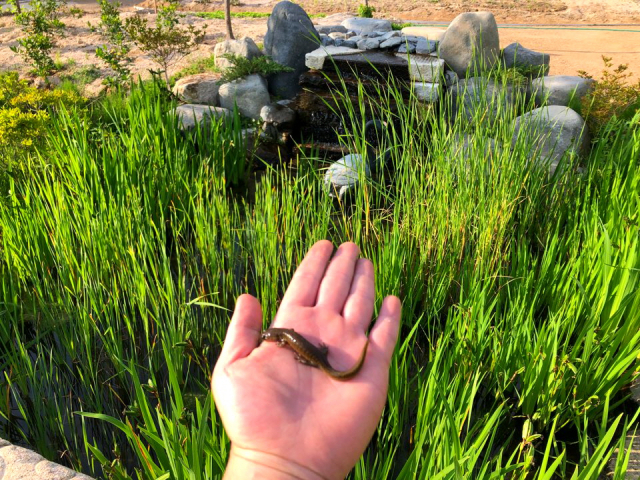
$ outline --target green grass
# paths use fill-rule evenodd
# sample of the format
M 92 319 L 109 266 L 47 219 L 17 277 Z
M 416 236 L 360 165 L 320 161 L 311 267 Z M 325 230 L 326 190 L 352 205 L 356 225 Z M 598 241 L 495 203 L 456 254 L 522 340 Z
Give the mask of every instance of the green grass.
M 625 452 L 624 435 L 637 427 L 636 412 L 625 404 L 626 386 L 634 378 L 640 351 L 640 171 L 637 167 L 640 129 L 611 131 L 610 143 L 597 143 L 578 176 L 571 159 L 552 177 L 528 158 L 534 135 L 521 136 L 511 148 L 488 149 L 488 132 L 499 143 L 510 146 L 516 109 L 497 109 L 495 124 L 485 121 L 489 105 L 480 104 L 473 119 L 447 124 L 444 112 L 400 101 L 399 88 L 387 88 L 349 98 L 338 84 L 334 98 L 352 128 L 341 138 L 352 150 L 365 151 L 363 105 L 368 94 L 377 106 L 376 114 L 393 127 L 384 148 L 393 146 L 390 174 L 377 181 L 363 181 L 349 205 L 335 203 L 321 190 L 325 161 L 308 151 L 299 158 L 297 170 L 270 167 L 253 187 L 252 166 L 247 164 L 238 118 L 231 126 L 214 125 L 184 139 L 168 111 L 173 105 L 152 86 L 133 88 L 130 97 L 114 96 L 95 106 L 89 123 L 70 113 L 59 114 L 46 149 L 24 159 L 25 179 L 13 182 L 0 205 L 0 355 L 4 374 L 0 380 L 0 436 L 28 444 L 46 456 L 99 476 L 114 478 L 219 478 L 230 447 L 210 399 L 209 380 L 236 296 L 247 291 L 259 296 L 266 320 L 273 318 L 290 277 L 307 250 L 316 240 L 355 241 L 375 264 L 377 306 L 385 294 L 399 294 L 404 304 L 400 341 L 391 365 L 388 403 L 373 441 L 348 478 L 355 479 L 596 478 L 615 448 Z M 624 478 L 625 454 L 620 454 L 614 478 Z M 470 134 L 466 148 L 458 139 Z
M 393 22 L 392 25 L 392 29 L 395 30 L 402 30 L 403 28 L 412 26 L 413 24 L 408 22 L 402 23 L 397 23 Z
M 241 12 L 231 12 L 231 18 L 267 18 L 272 14 L 264 12 L 250 12 L 245 11 Z M 212 19 L 224 19 L 224 10 L 215 10 L 217 11 L 204 12 L 188 13 L 201 18 Z M 310 14 L 309 17 L 312 18 L 322 18 L 326 17 L 326 14 Z
M 179 79 L 186 76 L 203 73 L 220 73 L 221 69 L 216 66 L 215 61 L 215 55 L 213 54 L 208 57 L 202 58 L 195 61 L 190 65 L 181 70 L 172 76 L 171 79 L 172 84 Z

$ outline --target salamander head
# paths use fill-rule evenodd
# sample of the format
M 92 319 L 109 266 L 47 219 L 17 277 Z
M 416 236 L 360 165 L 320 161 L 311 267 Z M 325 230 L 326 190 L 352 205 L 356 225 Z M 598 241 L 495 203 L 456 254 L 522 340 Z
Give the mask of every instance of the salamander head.
M 276 342 L 280 340 L 280 333 L 277 332 L 273 330 L 270 329 L 265 331 L 261 333 L 261 338 L 263 341 L 267 341 Z

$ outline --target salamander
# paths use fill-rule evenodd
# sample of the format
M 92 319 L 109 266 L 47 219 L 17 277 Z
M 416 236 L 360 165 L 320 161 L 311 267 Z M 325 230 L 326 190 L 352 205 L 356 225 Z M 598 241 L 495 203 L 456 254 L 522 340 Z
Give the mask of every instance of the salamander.
M 283 328 L 269 328 L 262 333 L 261 337 L 263 341 L 275 342 L 277 346 L 283 347 L 288 345 L 295 353 L 295 358 L 301 363 L 318 368 L 333 378 L 341 380 L 349 379 L 356 375 L 363 365 L 366 354 L 369 341 L 366 342 L 360 357 L 353 367 L 344 371 L 335 370 L 329 363 L 327 358 L 328 354 L 328 346 L 322 343 L 317 347 L 293 329 Z

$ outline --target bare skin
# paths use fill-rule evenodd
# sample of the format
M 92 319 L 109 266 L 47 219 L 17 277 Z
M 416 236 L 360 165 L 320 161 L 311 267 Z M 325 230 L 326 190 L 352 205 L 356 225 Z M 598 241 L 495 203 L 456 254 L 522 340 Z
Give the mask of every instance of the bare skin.
M 296 362 L 289 351 L 269 342 L 260 343 L 262 316 L 259 302 L 249 294 L 239 297 L 221 354 L 213 374 L 212 387 L 217 407 L 233 446 L 224 479 L 256 478 L 275 479 L 343 479 L 365 449 L 378 423 L 386 400 L 389 367 L 398 332 L 401 310 L 399 298 L 391 296 L 384 299 L 377 321 L 369 334 L 369 346 L 362 367 L 357 376 L 345 381 L 333 379 L 322 371 Z M 296 271 L 272 325 L 279 328 L 293 328 L 315 344 L 325 343 L 330 346 L 329 361 L 338 369 L 348 369 L 358 360 L 373 313 L 375 295 L 373 265 L 369 260 L 358 258 L 360 249 L 353 243 L 342 244 L 331 260 L 333 248 L 329 241 L 320 241 L 312 247 Z

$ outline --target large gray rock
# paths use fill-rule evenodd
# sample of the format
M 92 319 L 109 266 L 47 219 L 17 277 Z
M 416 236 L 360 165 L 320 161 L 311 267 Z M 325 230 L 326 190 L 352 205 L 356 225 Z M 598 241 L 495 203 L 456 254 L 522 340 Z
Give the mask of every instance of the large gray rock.
M 0 479 L 7 480 L 93 480 L 88 476 L 74 471 L 63 466 L 47 460 L 37 453 L 25 448 L 15 446 L 10 444 L 6 445 L 3 443 L 0 449 Z
M 363 38 L 363 39 L 357 42 L 357 47 L 362 50 L 369 50 L 378 49 L 380 45 L 380 40 L 377 38 Z
M 461 14 L 454 19 L 449 26 L 439 46 L 439 54 L 454 71 L 462 78 L 466 77 L 468 73 L 474 75 L 482 71 L 491 69 L 498 59 L 500 51 L 497 25 L 493 14 L 489 12 L 470 12 Z
M 534 70 L 535 76 L 543 76 L 547 74 L 549 70 L 550 59 L 550 55 L 528 49 L 517 43 L 512 43 L 503 49 L 503 58 L 507 68 L 517 67 L 530 68 Z
M 530 156 L 545 166 L 549 166 L 551 173 L 555 171 L 561 159 L 568 154 L 582 156 L 587 154 L 589 143 L 589 138 L 584 121 L 578 113 L 569 108 L 562 106 L 547 106 L 530 111 L 514 120 L 514 133 L 511 144 L 515 145 L 519 142 L 534 140 Z M 524 140 L 517 140 L 523 136 Z
M 262 56 L 262 53 L 253 40 L 248 37 L 244 37 L 238 40 L 226 40 L 215 45 L 214 49 L 215 61 L 216 66 L 220 68 L 228 68 L 234 65 L 228 60 L 222 56 L 226 54 L 233 54 L 251 59 Z
M 282 1 L 275 6 L 268 21 L 268 29 L 264 39 L 265 53 L 278 63 L 292 68 L 294 72 L 279 73 L 269 77 L 269 89 L 272 94 L 285 98 L 292 98 L 300 91 L 299 76 L 307 69 L 305 65 L 305 54 L 314 50 L 318 47 L 318 34 L 306 12 L 299 5 L 286 1 Z
M 350 31 L 352 31 L 359 35 L 363 33 L 369 33 L 378 32 L 378 35 L 392 31 L 392 26 L 389 20 L 355 17 L 346 19 L 341 24 Z
M 219 87 L 217 75 L 203 73 L 192 75 L 179 79 L 176 83 L 173 89 L 174 94 L 187 103 L 210 105 L 214 106 L 218 104 L 218 93 Z
M 454 118 L 460 113 L 467 122 L 475 118 L 483 117 L 486 121 L 493 122 L 514 108 L 519 97 L 524 101 L 525 93 L 524 88 L 510 84 L 497 83 L 484 77 L 473 77 L 456 82 L 452 79 L 449 86 L 448 94 L 451 98 L 452 112 Z
M 578 101 L 587 94 L 595 82 L 593 79 L 587 79 L 577 76 L 546 76 L 532 81 L 530 88 L 533 95 L 535 95 L 535 100 L 537 105 L 555 105 L 568 106 L 572 98 Z
M 254 74 L 238 80 L 221 85 L 219 91 L 220 106 L 229 109 L 233 109 L 236 103 L 240 113 L 245 116 L 254 119 L 259 119 L 261 109 L 270 103 L 270 98 L 266 80 L 258 74 Z
M 360 175 L 364 175 L 364 178 L 370 178 L 371 174 L 369 166 L 362 155 L 358 154 L 348 154 L 332 164 L 330 166 L 325 173 L 324 180 L 324 186 L 330 196 L 343 199 L 346 193 L 356 187 L 360 179 Z
M 263 122 L 271 123 L 277 126 L 290 124 L 296 119 L 296 112 L 287 106 L 276 103 L 265 106 L 261 110 L 260 117 Z
M 233 112 L 225 108 L 202 105 L 190 104 L 177 106 L 173 113 L 179 118 L 179 128 L 182 130 L 190 130 L 195 129 L 198 124 L 205 126 L 209 124 L 212 119 L 231 119 L 233 116 Z

